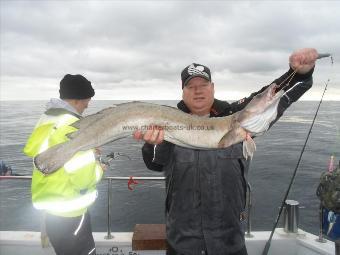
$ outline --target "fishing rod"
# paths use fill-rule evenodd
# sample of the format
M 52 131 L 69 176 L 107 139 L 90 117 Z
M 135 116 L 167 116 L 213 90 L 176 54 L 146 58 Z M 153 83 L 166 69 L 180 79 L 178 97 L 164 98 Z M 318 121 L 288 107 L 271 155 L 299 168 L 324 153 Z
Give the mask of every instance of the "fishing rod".
M 325 85 L 325 87 L 320 101 L 316 111 L 311 125 L 306 139 L 302 149 L 296 166 L 289 184 L 288 189 L 287 189 L 284 197 L 280 207 L 278 215 L 273 227 L 269 238 L 266 244 L 262 253 L 262 255 L 267 255 L 270 247 L 273 235 L 278 224 L 278 222 L 281 216 L 285 203 L 286 200 L 288 196 L 293 183 L 296 176 L 297 172 L 299 166 L 309 138 L 316 119 L 320 107 L 322 103 L 323 98 L 330 80 L 328 79 Z M 331 59 L 332 65 L 333 63 L 333 59 L 331 54 L 327 53 L 321 53 L 323 54 L 318 54 L 317 60 L 318 59 L 324 58 L 326 57 L 330 57 Z

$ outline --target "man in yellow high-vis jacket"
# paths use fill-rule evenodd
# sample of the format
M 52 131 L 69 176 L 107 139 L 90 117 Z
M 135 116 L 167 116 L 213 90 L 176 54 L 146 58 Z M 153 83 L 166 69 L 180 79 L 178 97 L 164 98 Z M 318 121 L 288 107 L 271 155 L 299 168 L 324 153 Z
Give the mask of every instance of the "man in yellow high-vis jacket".
M 96 184 L 100 181 L 103 173 L 102 167 L 96 160 L 96 150 L 80 151 L 73 157 L 61 168 L 52 174 L 48 175 L 44 175 L 34 167 L 33 171 L 31 191 L 32 191 L 32 200 L 34 208 L 46 211 L 46 231 L 52 245 L 57 255 L 69 255 L 95 254 L 95 246 L 92 234 L 90 219 L 87 209 L 95 200 L 97 196 Z M 91 99 L 95 93 L 90 81 L 81 75 L 74 75 L 68 74 L 60 81 L 60 99 L 51 99 L 47 105 L 47 109 L 38 122 L 24 149 L 24 153 L 30 157 L 34 157 L 38 154 L 57 144 L 62 143 L 68 140 L 67 134 L 77 130 L 69 125 L 80 119 L 83 112 L 88 106 Z

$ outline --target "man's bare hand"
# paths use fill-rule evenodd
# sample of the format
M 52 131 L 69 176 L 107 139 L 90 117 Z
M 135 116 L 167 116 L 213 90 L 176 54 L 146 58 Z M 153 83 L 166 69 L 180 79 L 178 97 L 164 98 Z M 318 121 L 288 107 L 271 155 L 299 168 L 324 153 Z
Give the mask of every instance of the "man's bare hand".
M 292 54 L 289 58 L 289 63 L 292 69 L 296 70 L 298 74 L 304 74 L 310 71 L 314 66 L 318 56 L 318 51 L 317 53 L 316 49 L 310 48 L 306 48 L 295 51 Z
M 164 131 L 161 127 L 155 126 L 150 126 L 146 132 L 145 133 L 141 133 L 143 132 L 139 130 L 134 133 L 133 135 L 134 139 L 139 140 L 143 139 L 147 143 L 156 145 L 162 143 L 164 139 Z

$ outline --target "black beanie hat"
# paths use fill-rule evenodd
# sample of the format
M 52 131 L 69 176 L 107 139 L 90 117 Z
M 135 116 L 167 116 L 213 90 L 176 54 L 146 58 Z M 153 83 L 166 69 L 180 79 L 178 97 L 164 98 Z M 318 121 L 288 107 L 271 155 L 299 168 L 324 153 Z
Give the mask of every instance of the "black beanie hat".
M 89 81 L 83 76 L 79 74 L 76 75 L 66 74 L 62 80 L 60 82 L 60 87 L 59 91 L 61 100 L 62 99 L 85 99 L 93 97 L 95 94 L 95 92 L 92 86 L 91 87 L 91 82 Z

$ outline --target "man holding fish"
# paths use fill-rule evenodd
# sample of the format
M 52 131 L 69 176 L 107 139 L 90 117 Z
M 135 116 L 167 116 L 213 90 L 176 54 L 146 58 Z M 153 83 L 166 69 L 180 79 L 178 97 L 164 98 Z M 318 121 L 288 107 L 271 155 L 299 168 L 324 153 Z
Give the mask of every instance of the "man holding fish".
M 247 176 L 250 160 L 245 158 L 242 143 L 236 143 L 226 148 L 216 149 L 196 149 L 179 146 L 164 140 L 165 130 L 154 126 L 143 134 L 139 131 L 135 132 L 134 137 L 146 141 L 142 150 L 145 163 L 150 170 L 163 171 L 166 177 L 166 217 L 168 250 L 167 255 L 246 255 L 247 251 L 245 245 L 243 223 L 245 216 L 245 203 L 247 180 Z M 181 111 L 203 117 L 218 117 L 230 115 L 240 111 L 257 95 L 265 90 L 267 86 L 245 98 L 231 104 L 214 98 L 214 86 L 209 68 L 203 65 L 193 63 L 185 68 L 181 73 L 182 85 L 182 99 L 177 106 Z M 318 54 L 315 49 L 307 48 L 295 51 L 289 58 L 290 69 L 284 74 L 273 82 L 286 92 L 279 100 L 275 117 L 268 125 L 274 124 L 291 104 L 299 99 L 313 85 L 312 75 Z M 250 139 L 254 134 L 245 134 L 245 139 Z

